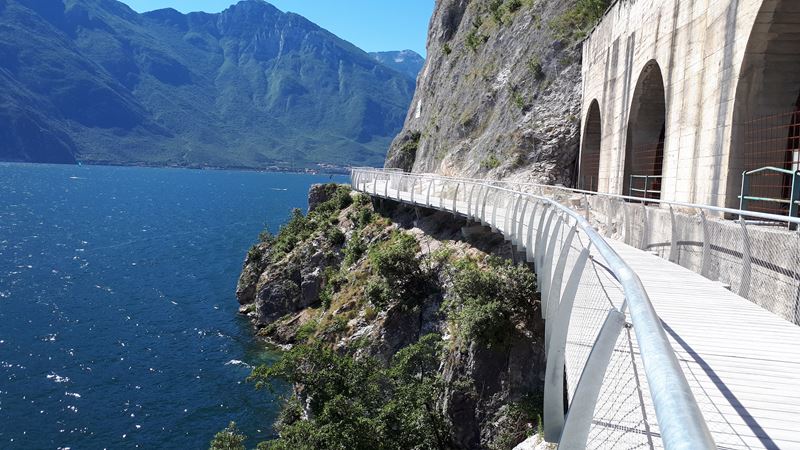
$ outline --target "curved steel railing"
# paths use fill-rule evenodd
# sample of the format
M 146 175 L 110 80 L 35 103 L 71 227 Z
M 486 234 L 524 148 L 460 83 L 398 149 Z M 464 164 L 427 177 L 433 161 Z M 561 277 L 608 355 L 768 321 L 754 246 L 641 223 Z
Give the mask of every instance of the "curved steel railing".
M 645 202 L 639 197 L 611 194 L 547 185 L 509 181 L 484 180 L 483 183 L 551 198 L 581 213 L 603 234 L 659 256 L 730 288 L 730 290 L 789 321 L 800 325 L 800 260 L 796 256 L 800 251 L 800 233 L 791 230 L 800 229 L 800 218 L 760 212 L 651 198 Z M 428 174 L 409 174 L 424 183 L 433 178 L 438 180 L 465 181 L 469 179 Z M 358 168 L 362 173 L 376 170 L 371 168 Z M 737 220 L 724 220 L 730 216 Z
M 546 320 L 545 343 L 548 359 L 545 384 L 544 430 L 546 439 L 562 448 L 602 447 L 622 442 L 653 447 L 653 441 L 660 438 L 667 449 L 714 449 L 713 440 L 656 313 L 638 276 L 581 213 L 551 198 L 501 186 L 496 182 L 354 167 L 351 175 L 353 188 L 374 196 L 451 212 L 489 225 L 524 250 L 529 261 L 534 262 L 540 286 L 542 315 Z M 565 377 L 569 405 L 565 416 L 563 402 Z M 645 380 L 641 378 L 640 365 L 644 367 Z

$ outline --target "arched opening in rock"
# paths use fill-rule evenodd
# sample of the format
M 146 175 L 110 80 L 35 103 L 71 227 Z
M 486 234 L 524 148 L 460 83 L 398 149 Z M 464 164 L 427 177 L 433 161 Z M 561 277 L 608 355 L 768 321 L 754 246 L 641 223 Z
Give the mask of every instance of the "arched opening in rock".
M 591 191 L 597 191 L 599 174 L 601 149 L 601 136 L 602 132 L 600 111 L 598 101 L 594 99 L 590 105 L 586 118 L 583 135 L 580 160 L 578 183 L 578 188 Z
M 750 36 L 739 79 L 735 102 L 727 190 L 727 206 L 750 210 L 797 217 L 800 206 L 800 114 L 800 12 L 800 4 L 795 0 L 764 1 Z
M 627 131 L 624 178 L 623 185 L 625 195 L 653 199 L 661 199 L 662 175 L 666 130 L 666 106 L 664 85 L 661 70 L 655 61 L 651 60 L 644 67 L 636 85 L 631 106 Z

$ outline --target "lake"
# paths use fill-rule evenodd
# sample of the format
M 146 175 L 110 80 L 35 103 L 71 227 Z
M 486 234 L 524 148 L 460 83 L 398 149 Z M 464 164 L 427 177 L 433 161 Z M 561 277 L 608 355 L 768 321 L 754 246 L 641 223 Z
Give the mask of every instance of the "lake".
M 330 181 L 345 182 L 345 177 L 226 171 L 17 164 L 0 164 L 0 449 L 96 449 L 107 448 L 205 449 L 213 435 L 233 419 L 250 438 L 248 447 L 273 435 L 271 425 L 281 404 L 267 392 L 257 392 L 245 379 L 253 365 L 269 361 L 276 356 L 255 341 L 249 322 L 237 315 L 236 283 L 246 251 L 266 225 L 274 233 L 293 207 L 305 208 L 310 184 Z

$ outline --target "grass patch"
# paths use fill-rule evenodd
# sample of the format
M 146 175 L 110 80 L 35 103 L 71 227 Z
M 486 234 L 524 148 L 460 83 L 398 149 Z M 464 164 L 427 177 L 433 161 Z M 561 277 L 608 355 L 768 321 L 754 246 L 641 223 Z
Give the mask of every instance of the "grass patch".
M 577 0 L 574 6 L 555 19 L 551 23 L 551 27 L 557 38 L 571 42 L 576 42 L 585 38 L 591 30 L 598 22 L 602 18 L 610 3 L 610 0 Z
M 486 158 L 481 161 L 480 167 L 485 170 L 492 170 L 500 166 L 501 164 L 500 160 L 493 154 Z

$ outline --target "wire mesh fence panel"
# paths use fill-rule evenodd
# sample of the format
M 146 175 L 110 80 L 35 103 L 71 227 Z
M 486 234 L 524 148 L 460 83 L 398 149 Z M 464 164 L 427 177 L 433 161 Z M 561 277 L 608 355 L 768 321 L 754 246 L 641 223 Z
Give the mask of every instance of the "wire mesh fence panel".
M 710 220 L 707 227 L 709 233 L 706 238 L 709 243 L 709 249 L 707 267 L 707 277 L 729 287 L 734 292 L 740 292 L 742 281 L 748 278 L 743 264 L 744 256 L 744 242 L 742 228 L 737 224 L 732 224 L 718 220 Z
M 597 403 L 586 449 L 648 449 L 660 447 L 660 439 L 652 434 L 650 419 L 656 417 L 647 415 L 644 397 L 647 393 L 643 391 L 639 375 L 643 370 L 642 366 L 636 367 L 636 357 L 632 350 L 631 339 L 635 339 L 627 328 L 618 337 L 604 380 Z
M 800 324 L 800 275 L 797 269 L 800 265 L 800 235 L 796 232 L 792 232 L 781 228 L 746 225 L 750 256 L 750 274 L 749 299 L 760 306 L 794 323 Z

